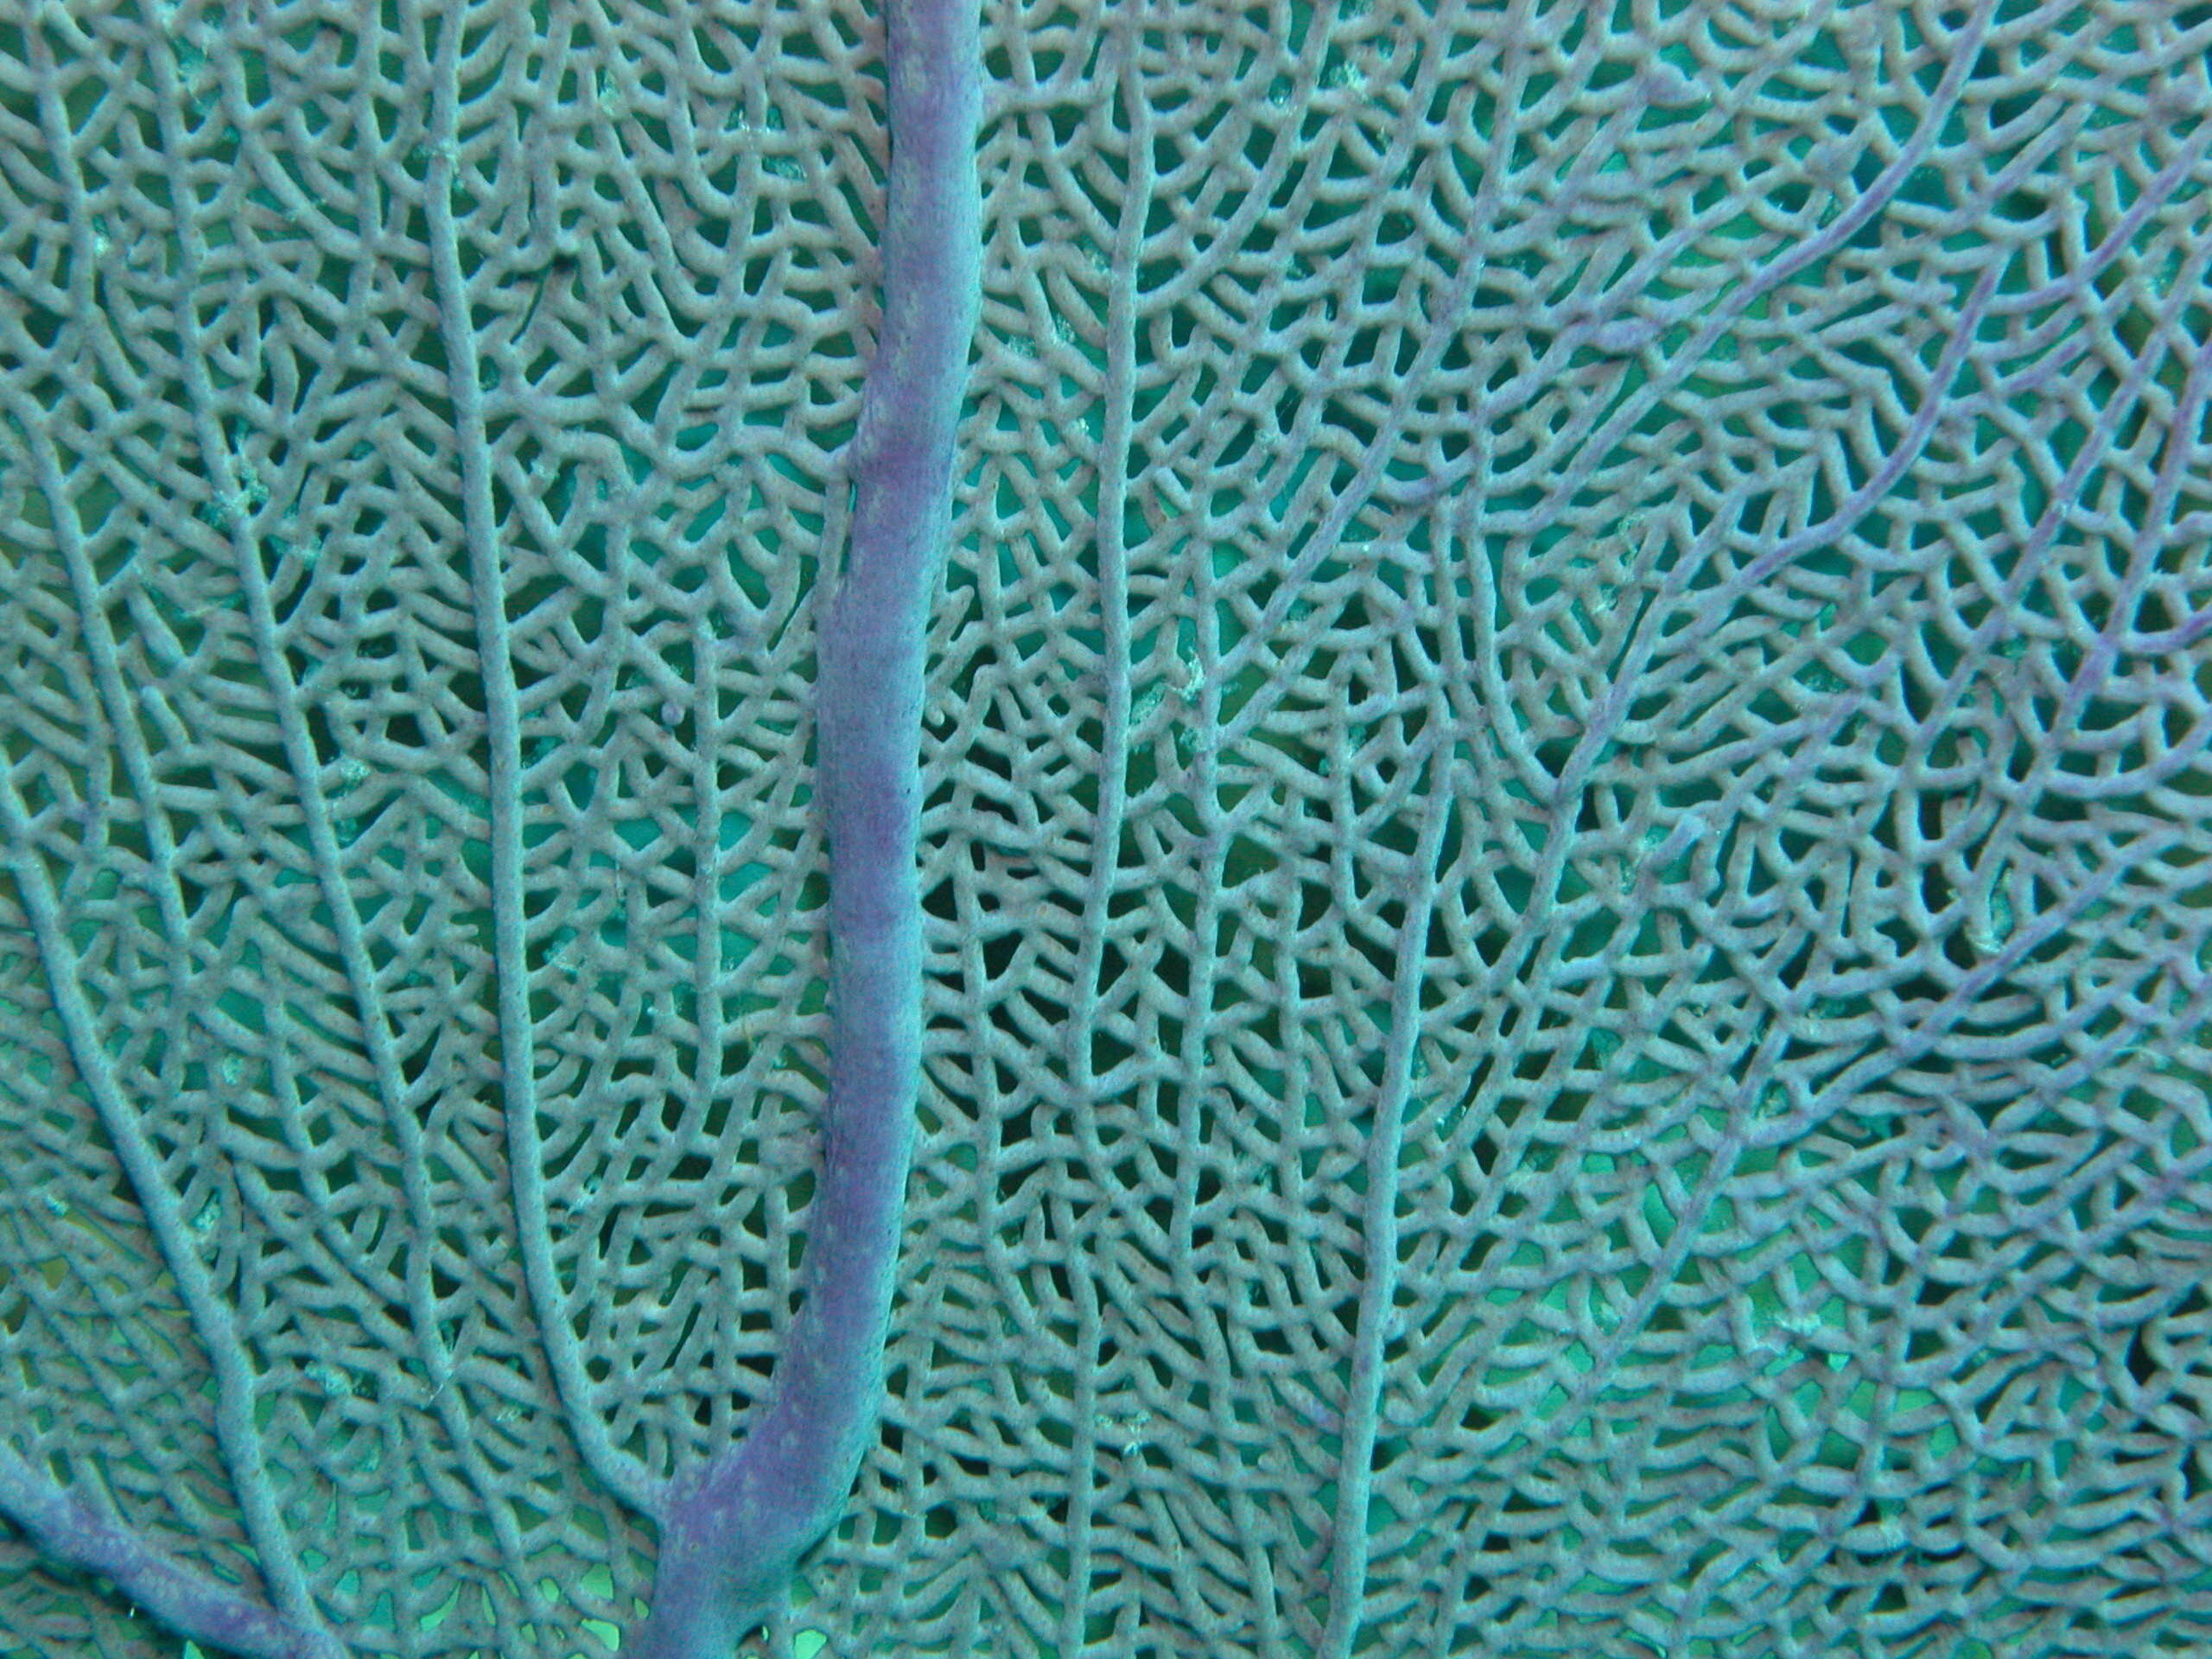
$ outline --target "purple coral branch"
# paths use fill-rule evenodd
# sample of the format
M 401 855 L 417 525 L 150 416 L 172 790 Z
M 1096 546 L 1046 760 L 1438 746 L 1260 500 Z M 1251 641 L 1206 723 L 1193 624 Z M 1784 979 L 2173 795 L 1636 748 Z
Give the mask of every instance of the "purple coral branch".
M 889 0 L 886 9 L 891 153 L 883 251 L 884 314 L 853 451 L 854 511 L 849 550 L 820 633 L 817 747 L 830 855 L 831 1047 L 821 1185 L 810 1216 L 803 1293 L 766 1402 L 741 1443 L 673 1479 L 660 1513 L 661 1549 L 652 1610 L 639 1635 L 638 1659 L 720 1659 L 776 1609 L 799 1557 L 835 1523 L 874 1431 L 921 1058 L 921 944 L 917 851 L 925 622 L 950 529 L 952 447 L 980 296 L 980 189 L 974 151 L 982 103 L 978 0 Z
M 851 465 L 855 497 L 850 549 L 821 632 L 817 747 L 830 855 L 831 1054 L 823 1166 L 796 1315 L 769 1398 L 743 1442 L 650 1493 L 588 1432 L 579 1437 L 609 1486 L 659 1521 L 662 1548 L 653 1604 L 634 1649 L 642 1659 L 721 1659 L 776 1609 L 798 1559 L 836 1520 L 875 1427 L 920 1065 L 919 736 L 926 611 L 950 531 L 952 447 L 980 295 L 980 193 L 974 152 L 982 106 L 978 0 L 887 0 L 891 161 L 884 240 L 885 311 Z M 262 1552 L 286 1612 L 178 1559 L 1 1446 L 0 1510 L 54 1561 L 104 1574 L 149 1614 L 175 1630 L 248 1659 L 342 1659 L 344 1645 L 314 1618 L 311 1598 L 282 1552 Z M 30 825 L 11 788 L 0 787 L 0 813 L 23 886 L 50 941 L 60 934 L 50 893 L 29 867 Z M 434 256 L 452 339 L 467 340 L 461 284 L 443 188 L 432 189 Z M 518 1004 L 502 1009 L 502 1031 L 523 1038 L 505 1066 L 529 1124 L 528 1020 Z M 472 506 L 485 507 L 479 408 L 462 400 Z M 482 512 L 471 512 L 479 596 L 499 591 Z M 512 709 L 503 746 L 494 730 L 494 777 L 513 774 Z M 518 961 L 518 913 L 502 918 L 502 962 Z M 518 1183 L 524 1237 L 543 1235 L 527 1224 L 532 1185 Z M 519 1169 L 537 1166 L 527 1134 L 517 1146 Z M 495 647 L 504 622 L 496 603 L 485 603 Z M 564 1377 L 563 1401 L 575 1406 L 580 1388 Z M 512 827 L 494 842 L 513 853 Z M 510 872 L 495 893 L 519 891 Z M 84 1029 L 90 1015 L 65 995 Z
M 219 1646 L 243 1659 L 342 1659 L 344 1647 L 325 1630 L 307 1629 L 271 1609 L 256 1595 L 228 1586 L 145 1541 L 137 1531 L 74 1495 L 11 1450 L 0 1446 L 0 1511 L 25 1531 L 50 1561 L 106 1576 L 136 1605 L 170 1628 Z

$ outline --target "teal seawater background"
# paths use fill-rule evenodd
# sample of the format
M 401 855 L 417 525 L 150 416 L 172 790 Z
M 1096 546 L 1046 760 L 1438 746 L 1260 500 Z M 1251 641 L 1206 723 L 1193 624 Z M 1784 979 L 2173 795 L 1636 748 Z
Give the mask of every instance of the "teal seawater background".
M 928 1052 L 880 1442 L 765 1651 L 807 1655 L 2191 1655 L 2208 1635 L 2207 912 L 2210 15 L 2175 5 L 1429 6 L 988 6 L 982 294 L 923 737 Z M 810 742 L 821 572 L 848 528 L 847 453 L 876 338 L 886 133 L 879 26 L 860 8 L 14 4 L 0 12 L 0 1429 L 15 1455 L 210 1574 L 252 1591 L 287 1573 L 358 1654 L 610 1653 L 651 1586 L 655 1536 L 593 1466 L 597 1447 L 665 1470 L 742 1433 L 787 1327 L 818 1169 L 827 941 Z M 183 1644 L 12 1534 L 0 1541 L 0 1652 L 171 1658 Z M 490 735 L 500 698 L 517 709 L 512 768 Z

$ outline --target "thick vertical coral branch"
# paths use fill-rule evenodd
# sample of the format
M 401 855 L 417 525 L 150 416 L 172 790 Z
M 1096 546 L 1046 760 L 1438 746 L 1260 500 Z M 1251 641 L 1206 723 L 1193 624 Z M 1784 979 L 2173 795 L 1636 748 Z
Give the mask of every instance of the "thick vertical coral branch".
M 639 1659 L 721 1659 L 773 1610 L 799 1557 L 836 1522 L 874 1429 L 919 1075 L 921 970 L 917 839 L 925 622 L 949 533 L 952 448 L 980 291 L 980 194 L 975 153 L 982 99 L 977 0 L 891 0 L 887 10 L 891 156 L 883 251 L 884 316 L 855 448 L 853 530 L 842 574 L 824 619 L 818 649 L 817 758 L 830 861 L 831 1047 L 822 1183 L 810 1213 L 801 1306 L 779 1358 L 770 1398 L 741 1444 L 672 1482 L 661 1517 L 661 1554 L 652 1612 L 640 1632 Z

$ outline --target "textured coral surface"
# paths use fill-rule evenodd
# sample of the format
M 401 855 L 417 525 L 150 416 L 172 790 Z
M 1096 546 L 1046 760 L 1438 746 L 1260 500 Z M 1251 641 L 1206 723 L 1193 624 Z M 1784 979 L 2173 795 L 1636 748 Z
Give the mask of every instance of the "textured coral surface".
M 1714 1655 L 2201 1656 L 2212 1649 L 2212 10 L 2159 1 L 986 3 L 981 321 L 956 452 L 951 552 L 930 613 L 921 766 L 925 1053 L 879 1429 L 849 1507 L 760 1651 L 998 1659 Z M 0 2 L 0 1491 L 57 1491 L 241 1598 L 313 1612 L 355 1654 L 559 1659 L 610 1651 L 652 1586 L 652 1484 L 741 1439 L 789 1329 L 820 1171 L 829 954 L 813 734 L 824 569 L 846 543 L 862 376 L 879 346 L 887 112 L 880 25 L 857 3 Z M 0 1525 L 0 1653 L 179 1659 L 156 1621 Z

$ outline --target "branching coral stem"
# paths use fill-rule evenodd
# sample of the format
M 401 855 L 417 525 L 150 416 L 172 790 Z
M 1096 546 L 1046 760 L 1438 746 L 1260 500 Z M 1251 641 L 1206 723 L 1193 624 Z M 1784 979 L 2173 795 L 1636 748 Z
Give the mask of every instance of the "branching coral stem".
M 139 1532 L 73 1493 L 9 1449 L 0 1446 L 0 1510 L 36 1544 L 48 1562 L 102 1575 L 158 1622 L 220 1647 L 238 1659 L 342 1659 L 346 1649 L 332 1634 L 310 1621 L 288 1618 L 251 1592 L 226 1585 L 189 1563 L 148 1542 Z
M 766 1402 L 741 1443 L 672 1482 L 660 1515 L 661 1553 L 652 1611 L 639 1633 L 639 1659 L 721 1659 L 779 1603 L 796 1561 L 837 1518 L 877 1423 L 885 1338 L 913 1135 L 921 1042 L 921 946 L 917 846 L 920 786 L 918 755 L 926 613 L 950 531 L 951 456 L 980 292 L 980 194 L 974 148 L 982 105 L 977 0 L 888 0 L 886 15 L 891 154 L 883 245 L 884 315 L 851 461 L 854 496 L 849 550 L 820 632 L 817 753 L 830 856 L 831 1045 L 822 1180 L 810 1215 L 803 1293 Z

